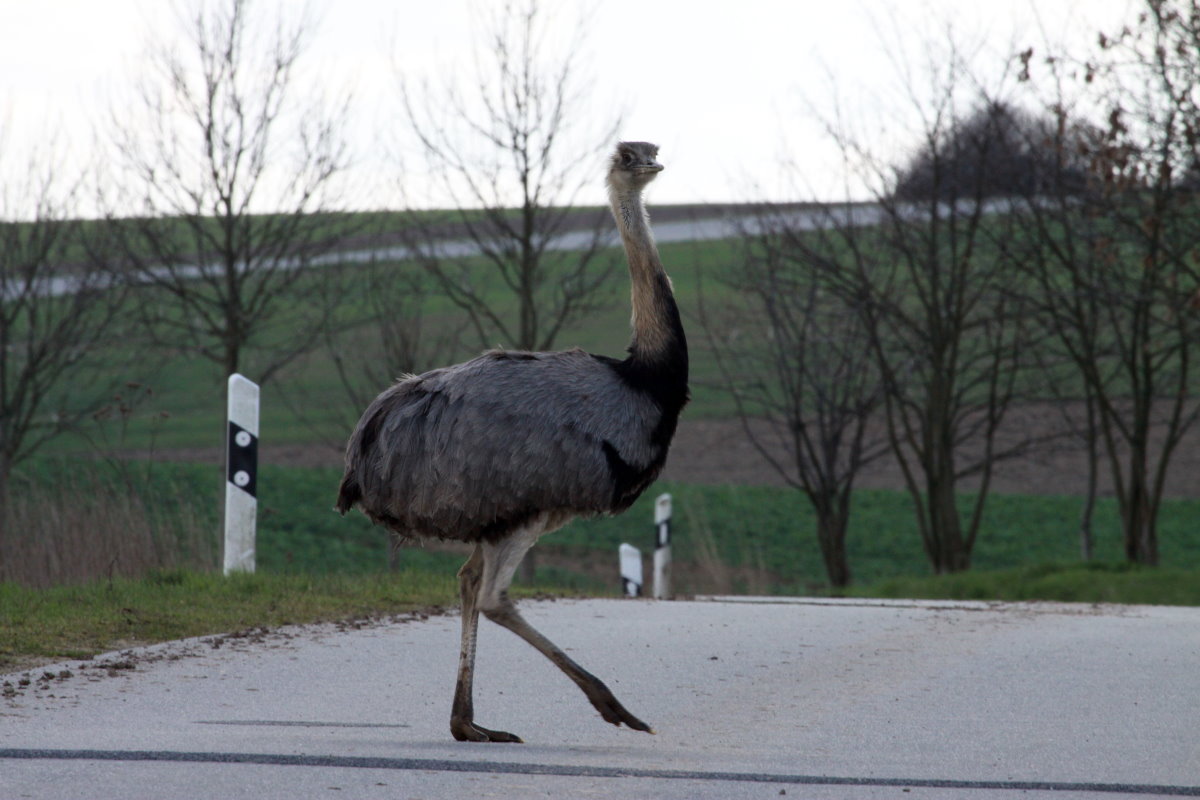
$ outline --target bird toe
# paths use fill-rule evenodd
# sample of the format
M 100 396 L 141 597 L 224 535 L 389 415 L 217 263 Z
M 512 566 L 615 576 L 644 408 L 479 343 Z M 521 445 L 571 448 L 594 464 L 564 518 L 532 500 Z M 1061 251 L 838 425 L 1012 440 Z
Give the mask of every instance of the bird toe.
M 508 732 L 488 729 L 468 721 L 452 721 L 451 730 L 453 737 L 460 741 L 511 743 L 524 743 L 520 737 Z

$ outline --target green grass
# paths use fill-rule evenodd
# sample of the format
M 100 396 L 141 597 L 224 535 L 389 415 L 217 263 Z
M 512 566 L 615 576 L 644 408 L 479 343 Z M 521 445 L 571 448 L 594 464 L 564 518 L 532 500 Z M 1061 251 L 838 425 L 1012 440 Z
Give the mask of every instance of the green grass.
M 966 572 L 947 576 L 893 578 L 853 589 L 849 594 L 859 597 L 1024 601 L 1034 600 L 1093 603 L 1144 604 L 1200 606 L 1200 569 L 1148 568 L 1121 562 L 1092 562 L 1087 564 L 1053 563 L 1028 565 L 1011 569 Z
M 9 671 L 48 661 L 83 658 L 111 650 L 188 637 L 291 624 L 383 617 L 417 611 L 434 614 L 458 601 L 455 574 L 409 569 L 393 573 L 300 575 L 267 573 L 222 575 L 181 570 L 156 571 L 140 579 L 119 579 L 39 590 L 28 589 L 12 583 L 0 583 L 0 671 Z M 518 588 L 516 595 L 530 594 Z
M 655 495 L 665 490 L 673 495 L 675 513 L 674 552 L 679 559 L 697 561 L 708 541 L 722 562 L 732 567 L 761 567 L 771 578 L 758 590 L 790 594 L 826 591 L 824 571 L 816 541 L 814 512 L 798 491 L 781 488 L 736 486 L 714 487 L 661 483 L 652 488 L 622 517 L 579 521 L 543 540 L 539 547 L 564 549 L 582 555 L 595 548 L 613 552 L 622 540 L 648 550 L 653 547 L 652 510 Z M 1078 557 L 1079 498 L 1064 496 L 993 495 L 989 499 L 972 563 L 979 570 L 1003 570 L 1030 564 L 1070 561 Z M 855 493 L 847 542 L 851 570 L 857 583 L 870 583 L 894 577 L 928 575 L 931 569 L 923 553 L 909 496 L 901 491 L 859 490 Z M 1159 534 L 1162 564 L 1186 568 L 1200 568 L 1200 533 L 1192 522 L 1200 516 L 1200 500 L 1165 500 Z M 1116 502 L 1105 498 L 1098 505 L 1095 517 L 1096 559 L 1118 561 L 1123 555 Z
M 257 574 L 230 576 L 174 570 L 153 573 L 141 580 L 123 579 L 40 590 L 26 589 L 11 583 L 0 584 L 0 602 L 5 623 L 0 632 L 0 670 L 30 658 L 45 659 L 81 658 L 115 648 L 248 628 L 391 614 L 454 603 L 456 592 L 453 576 L 410 571 L 393 574 L 379 573 L 370 576 Z
M 226 577 L 179 570 L 159 571 L 137 580 L 123 579 L 36 590 L 0 583 L 0 610 L 5 624 L 0 628 L 0 671 L 14 671 L 53 661 L 87 658 L 101 652 L 181 638 L 280 625 L 383 617 L 421 610 L 431 614 L 456 602 L 456 584 L 452 572 L 438 573 L 412 568 L 394 573 L 300 575 L 264 573 Z M 1041 564 L 1003 570 L 979 571 L 935 578 L 903 577 L 856 588 L 847 594 L 856 597 L 1127 603 L 1200 605 L 1200 569 L 1150 569 L 1121 564 L 1097 563 L 1089 564 Z M 529 595 L 535 590 L 516 588 L 516 595 Z
M 659 249 L 670 274 L 690 338 L 692 401 L 686 413 L 693 419 L 730 418 L 736 411 L 698 321 L 702 296 L 707 307 L 722 308 L 738 301 L 725 280 L 735 275 L 744 256 L 739 239 L 664 244 Z M 123 376 L 154 388 L 154 399 L 143 404 L 145 413 L 130 421 L 125 441 L 127 447 L 146 448 L 152 440 L 160 447 L 218 447 L 223 440 L 224 379 L 214 363 L 180 351 L 161 363 L 149 364 L 145 374 Z M 264 443 L 307 443 L 319 438 L 332 441 L 346 436 L 361 410 L 342 391 L 329 354 L 319 347 L 263 386 L 261 429 Z M 576 320 L 559 334 L 554 347 L 579 346 L 588 351 L 620 357 L 629 341 L 628 285 L 622 253 L 614 248 L 600 255 L 615 265 L 611 279 L 601 294 L 608 304 L 601 310 Z M 435 291 L 423 301 L 422 315 L 430 337 L 457 330 L 465 337 L 457 350 L 438 360 L 450 362 L 473 357 L 483 346 L 469 333 L 461 311 Z M 242 372 L 253 380 L 270 353 L 272 341 L 287 340 L 312 324 L 304 308 L 284 309 L 266 334 L 244 351 Z M 494 268 L 478 258 L 469 269 L 471 285 L 491 294 L 498 308 L 507 308 L 506 317 L 513 318 L 514 309 Z M 363 288 L 354 282 L 355 269 L 349 269 L 350 286 L 336 316 L 345 323 L 363 319 L 370 310 L 362 304 Z M 55 453 L 78 452 L 87 447 L 78 437 L 67 437 L 53 445 Z M 397 262 L 378 266 L 401 275 L 417 269 L 408 262 Z M 547 253 L 548 268 L 552 273 L 556 262 L 570 260 L 572 253 Z M 152 413 L 167 412 L 170 421 L 152 426 Z M 368 337 L 361 348 L 369 352 L 379 345 Z M 118 352 L 109 360 L 118 364 L 128 360 Z M 510 346 L 512 342 L 488 341 L 488 345 Z
M 674 500 L 674 546 L 676 556 L 685 561 L 699 560 L 703 548 L 711 548 L 730 567 L 761 566 L 777 577 L 777 591 L 796 591 L 825 582 L 816 543 L 814 514 L 801 492 L 785 488 L 742 486 L 702 486 L 661 481 L 650 487 L 625 515 L 579 520 L 542 540 L 538 549 L 571 560 L 607 560 L 624 541 L 648 550 L 653 549 L 653 504 L 659 493 L 670 492 Z M 333 508 L 340 470 L 333 468 L 288 467 L 266 463 L 260 467 L 258 564 L 262 570 L 279 573 L 368 573 L 379 569 L 387 559 L 387 535 L 356 511 L 341 517 Z M 1071 496 L 991 494 L 973 556 L 973 567 L 983 570 L 1009 569 L 1032 563 L 1070 562 L 1077 559 L 1079 499 Z M 848 538 L 849 556 L 856 583 L 929 573 L 908 495 L 902 491 L 856 490 Z M 224 475 L 216 466 L 160 463 L 139 466 L 130 477 L 133 488 L 163 499 L 184 493 L 215 533 Z M 1193 522 L 1200 517 L 1200 499 L 1169 499 L 1164 501 L 1159 530 L 1162 565 L 1200 569 L 1200 531 Z M 1123 558 L 1117 505 L 1112 498 L 1101 498 L 1095 512 L 1096 560 L 1117 562 Z M 77 459 L 38 459 L 21 472 L 30 481 L 62 482 L 64 475 L 81 471 Z M 414 545 L 402 551 L 407 566 L 454 570 L 459 556 Z
M 670 492 L 674 500 L 674 553 L 681 562 L 700 562 L 707 548 L 732 568 L 761 568 L 771 576 L 767 591 L 793 593 L 820 590 L 826 579 L 816 542 L 814 512 L 800 492 L 785 488 L 741 486 L 702 486 L 661 481 L 649 488 L 625 515 L 575 521 L 537 545 L 547 569 L 559 567 L 554 583 L 564 586 L 563 563 L 599 564 L 583 572 L 605 575 L 620 543 L 629 542 L 648 552 L 654 547 L 653 502 L 661 492 Z M 387 563 L 387 536 L 355 510 L 342 518 L 333 508 L 340 469 L 264 465 L 260 468 L 258 558 L 260 571 L 297 574 L 372 573 Z M 1078 497 L 993 494 L 989 499 L 973 558 L 974 569 L 1001 570 L 1042 563 L 1068 563 L 1078 559 Z M 930 574 L 906 492 L 864 489 L 855 492 L 848 542 L 850 564 L 856 583 L 865 584 L 897 577 Z M 136 485 L 164 498 L 184 492 L 216 534 L 223 473 L 213 466 L 160 463 L 136 475 Z M 1200 499 L 1169 499 L 1164 502 L 1159 530 L 1162 565 L 1187 569 L 1200 568 Z M 1117 505 L 1112 498 L 1101 498 L 1095 512 L 1096 560 L 1116 562 L 1123 558 Z M 463 557 L 444 548 L 411 546 L 401 551 L 404 566 L 453 574 Z M 37 461 L 38 469 L 26 473 L 52 482 L 79 465 L 73 459 Z M 584 590 L 595 585 L 584 581 L 574 585 Z
M 761 568 L 772 577 L 764 590 L 780 593 L 820 592 L 826 580 L 815 537 L 815 517 L 802 494 L 787 488 L 735 486 L 702 486 L 659 481 L 623 515 L 576 521 L 542 540 L 537 547 L 547 571 L 538 577 L 582 589 L 600 588 L 593 582 L 548 571 L 561 562 L 584 564 L 583 575 L 604 575 L 610 565 L 615 575 L 616 549 L 624 541 L 650 552 L 654 547 L 653 503 L 661 492 L 671 492 L 674 502 L 674 554 L 683 562 L 699 562 L 708 546 L 731 568 Z M 356 511 L 342 517 L 332 510 L 340 470 L 267 466 L 261 472 L 259 561 L 263 569 L 277 571 L 370 572 L 386 562 L 386 536 Z M 974 555 L 974 567 L 984 570 L 1009 569 L 1032 563 L 1067 562 L 1077 558 L 1079 500 L 1073 497 L 994 494 L 989 501 Z M 901 491 L 859 490 L 855 495 L 848 541 L 850 563 L 856 582 L 867 583 L 900 576 L 929 574 L 908 495 Z M 1159 532 L 1162 564 L 1200 569 L 1200 533 L 1191 522 L 1200 517 L 1200 500 L 1166 500 Z M 1096 558 L 1102 561 L 1120 561 L 1123 551 L 1115 500 L 1102 498 L 1095 513 Z M 405 565 L 453 572 L 462 558 L 458 554 L 414 546 L 401 551 Z
M 723 281 L 735 275 L 744 257 L 741 241 L 734 239 L 724 241 L 665 243 L 659 249 L 672 279 L 691 339 L 691 380 L 693 399 L 687 413 L 690 418 L 727 418 L 736 411 L 727 391 L 722 390 L 719 370 L 705 343 L 698 316 L 701 295 L 714 309 L 736 302 L 736 295 Z M 146 364 L 145 374 L 122 374 L 120 378 L 146 383 L 156 391 L 153 401 L 145 404 L 146 412 L 167 412 L 170 422 L 152 427 L 148 413 L 130 421 L 125 446 L 145 449 L 153 438 L 159 447 L 215 447 L 221 445 L 224 378 L 214 364 L 193 355 L 171 352 L 163 363 Z M 307 443 L 319 438 L 333 440 L 346 436 L 359 411 L 338 385 L 329 354 L 318 348 L 300 363 L 263 386 L 262 429 L 264 443 Z M 621 252 L 614 248 L 600 256 L 615 265 L 611 281 L 602 293 L 608 301 L 607 307 L 564 328 L 555 342 L 555 347 L 579 346 L 591 352 L 620 356 L 629 340 L 628 286 Z M 255 380 L 273 342 L 290 341 L 298 331 L 311 327 L 310 308 L 282 308 L 268 331 L 245 350 L 242 372 Z M 330 215 L 317 220 L 322 229 L 335 233 L 359 226 L 366 230 L 395 230 L 401 218 L 387 212 L 358 215 Z M 422 312 L 431 332 L 467 330 L 463 315 L 449 300 L 434 293 L 425 300 Z M 498 307 L 508 304 L 507 315 L 511 320 L 513 308 L 497 272 L 482 259 L 474 259 L 468 269 L 471 285 L 490 294 Z M 369 310 L 363 306 L 361 269 L 347 270 L 351 286 L 336 316 L 345 322 L 363 319 Z M 460 348 L 443 360 L 461 360 L 476 354 L 483 346 L 468 333 Z M 88 448 L 78 437 L 68 437 L 53 445 L 55 453 L 79 452 Z M 571 260 L 573 253 L 548 252 L 547 269 L 553 274 L 557 262 Z M 435 224 L 454 219 L 453 212 L 430 211 L 423 221 Z M 379 265 L 383 270 L 410 273 L 418 269 L 408 262 Z M 304 398 L 301 415 L 284 403 L 285 397 Z M 113 353 L 111 363 L 125 363 L 128 353 Z M 298 275 L 296 281 L 319 280 L 315 273 Z M 141 299 L 149 305 L 156 302 L 151 292 Z M 488 345 L 512 345 L 508 342 L 489 341 Z
M 92 426 L 87 433 L 105 445 L 140 450 L 151 448 L 218 447 L 223 445 L 224 379 L 216 365 L 193 354 L 178 352 L 165 359 L 145 362 L 142 374 L 130 371 L 128 353 L 115 352 L 104 362 L 126 365 L 120 382 L 134 381 L 153 390 L 153 395 L 142 399 L 121 435 Z M 353 407 L 340 386 L 329 355 L 320 347 L 263 387 L 260 429 L 264 443 L 308 443 L 317 438 L 339 439 L 347 435 L 362 408 Z M 735 241 L 715 242 L 666 244 L 661 247 L 664 262 L 671 271 L 679 303 L 692 329 L 692 400 L 687 413 L 694 418 L 718 418 L 735 413 L 727 394 L 717 389 L 719 370 L 706 350 L 695 318 L 702 284 L 708 302 L 720 302 L 729 292 L 713 278 L 728 271 L 738 254 Z M 629 341 L 628 283 L 622 260 L 614 271 L 605 309 L 579 320 L 559 334 L 555 347 L 579 346 L 588 351 L 621 357 Z M 463 329 L 463 318 L 444 297 L 432 296 L 423 312 L 433 331 Z M 286 312 L 273 324 L 274 336 L 290 337 L 299 326 L 310 325 L 300 311 Z M 58 454 L 86 452 L 93 447 L 85 438 L 67 435 L 50 444 L 46 451 Z M 260 345 L 245 350 L 243 373 L 256 380 L 256 367 L 266 356 Z M 361 292 L 350 291 L 341 315 L 348 320 L 359 318 L 368 310 L 354 304 Z M 446 361 L 464 360 L 477 354 L 483 347 L 469 338 Z M 499 287 L 499 278 L 480 261 L 476 283 Z M 300 415 L 286 402 L 284 397 L 303 398 Z M 411 269 L 411 264 L 395 263 L 396 271 Z M 570 254 L 550 253 L 549 259 L 567 258 Z M 621 259 L 619 251 L 611 250 L 605 257 Z M 103 385 L 105 376 L 97 376 L 95 383 Z

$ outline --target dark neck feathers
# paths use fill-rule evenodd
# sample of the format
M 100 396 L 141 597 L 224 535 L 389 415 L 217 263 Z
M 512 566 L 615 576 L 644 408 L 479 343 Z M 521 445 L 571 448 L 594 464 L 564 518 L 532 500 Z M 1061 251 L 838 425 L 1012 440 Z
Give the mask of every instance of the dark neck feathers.
M 631 281 L 632 322 L 633 334 L 629 348 L 630 360 L 634 364 L 682 374 L 673 376 L 687 384 L 687 347 L 678 309 L 674 299 L 670 280 L 663 268 L 640 192 L 636 190 L 621 191 L 614 188 L 611 192 L 612 211 L 626 251 Z

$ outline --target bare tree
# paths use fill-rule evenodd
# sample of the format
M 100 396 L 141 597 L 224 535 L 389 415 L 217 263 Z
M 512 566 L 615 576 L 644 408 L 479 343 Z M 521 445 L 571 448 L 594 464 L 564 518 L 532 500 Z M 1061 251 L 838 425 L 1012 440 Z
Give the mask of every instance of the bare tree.
M 1022 216 L 1027 234 L 1010 242 L 1037 287 L 1043 319 L 1076 369 L 1095 410 L 1095 419 L 1113 489 L 1119 503 L 1126 558 L 1137 563 L 1158 563 L 1157 519 L 1174 452 L 1200 415 L 1199 387 L 1194 362 L 1200 342 L 1200 267 L 1200 202 L 1187 180 L 1200 148 L 1200 5 L 1194 0 L 1175 2 L 1148 0 L 1134 22 L 1115 36 L 1099 35 L 1099 49 L 1084 61 L 1059 56 L 1025 61 L 1045 73 L 1039 83 L 1060 89 L 1044 101 L 1062 116 L 1071 107 L 1094 109 L 1099 121 L 1092 135 L 1082 139 L 1064 133 L 1055 139 L 1054 150 L 1083 152 L 1090 163 L 1088 190 L 1080 197 L 1056 194 L 1025 203 Z
M 185 46 L 163 45 L 151 52 L 134 115 L 113 111 L 117 163 L 125 171 L 126 187 L 115 213 L 132 210 L 142 216 L 113 220 L 132 279 L 155 290 L 139 306 L 148 330 L 164 345 L 204 356 L 228 374 L 243 369 L 247 348 L 254 347 L 263 354 L 252 373 L 261 382 L 310 346 L 330 305 L 329 272 L 305 269 L 330 248 L 347 221 L 332 216 L 334 183 L 348 161 L 340 129 L 348 100 L 326 105 L 319 95 L 300 95 L 295 84 L 297 63 L 303 54 L 307 30 L 304 21 L 289 27 L 253 14 L 249 0 L 199 0 L 193 5 L 176 9 L 186 38 Z
M 108 400 L 111 386 L 99 361 L 113 357 L 118 343 L 128 354 L 133 348 L 120 327 L 125 292 L 113 284 L 94 259 L 102 256 L 102 225 L 78 219 L 76 205 L 80 182 L 63 175 L 58 153 L 33 154 L 25 165 L 12 165 L 15 156 L 8 147 L 0 147 L 0 448 L 0 509 L 3 503 L 14 467 L 55 437 L 70 430 Z
M 758 451 L 789 485 L 803 492 L 813 507 L 817 521 L 816 534 L 830 584 L 841 589 L 852 581 L 846 546 L 852 490 L 861 468 L 887 449 L 879 430 L 870 426 L 882 400 L 881 384 L 860 318 L 837 297 L 825 291 L 813 266 L 788 241 L 797 234 L 795 214 L 765 205 L 753 218 L 753 229 L 743 231 L 744 255 L 733 277 L 724 283 L 733 296 L 702 304 L 701 319 L 726 387 L 733 397 L 746 434 Z
M 1025 201 L 1045 211 L 1053 197 L 1060 204 L 1074 205 L 1086 193 L 1089 165 L 1084 142 L 1097 135 L 1097 130 L 1060 108 L 1035 113 L 1008 100 L 983 99 L 960 124 L 949 126 L 941 138 L 928 139 L 900 170 L 894 194 L 897 199 L 912 201 L 946 200 L 974 194 L 1010 203 L 1007 213 L 1014 213 L 1013 201 Z M 1093 392 L 1061 365 L 1071 360 L 1054 346 L 1052 337 L 1031 351 L 1040 368 L 1040 394 L 1059 411 L 1062 439 L 1074 438 L 1085 447 L 1087 476 L 1080 516 L 1080 547 L 1082 559 L 1090 561 L 1093 551 L 1093 519 L 1098 490 L 1099 425 Z M 1017 268 L 1029 261 L 1013 252 L 1015 243 L 1001 234 L 995 241 Z M 1049 297 L 1043 293 L 1026 294 L 1027 285 L 1013 282 L 1013 290 L 1022 294 L 1029 307 L 1044 306 Z M 1023 77 L 1027 79 L 1031 49 L 1017 55 Z
M 1030 442 L 1017 430 L 1002 435 L 1002 422 L 1021 395 L 1029 328 L 1019 296 L 1010 291 L 1010 270 L 1003 253 L 993 244 L 1008 224 L 1002 203 L 989 200 L 988 160 L 999 137 L 963 132 L 972 108 L 996 108 L 996 96 L 973 81 L 969 63 L 952 43 L 948 55 L 930 64 L 931 97 L 912 91 L 906 99 L 919 123 L 914 159 L 926 159 L 927 191 L 914 200 L 896 195 L 900 177 L 911 168 L 835 122 L 828 127 L 846 162 L 870 194 L 870 203 L 822 207 L 820 216 L 789 235 L 787 245 L 819 274 L 825 288 L 858 314 L 883 385 L 883 417 L 889 445 L 913 502 L 925 552 L 937 574 L 968 569 L 998 460 L 1024 452 Z
M 455 226 L 432 228 L 413 225 L 408 240 L 442 293 L 466 314 L 481 346 L 503 345 L 526 350 L 549 350 L 567 325 L 601 306 L 606 298 L 602 290 L 613 271 L 613 262 L 600 254 L 609 226 L 606 214 L 576 208 L 578 194 L 599 169 L 601 152 L 615 140 L 619 118 L 583 134 L 577 128 L 595 117 L 586 108 L 588 86 L 578 64 L 584 43 L 581 24 L 573 40 L 555 48 L 544 7 L 536 0 L 503 3 L 488 19 L 473 85 L 465 92 L 457 83 L 404 85 L 403 98 L 406 121 L 419 141 L 431 181 L 452 201 Z M 569 251 L 554 249 L 556 238 L 573 230 L 583 232 Z M 446 247 L 443 239 L 450 233 L 469 244 L 465 247 Z

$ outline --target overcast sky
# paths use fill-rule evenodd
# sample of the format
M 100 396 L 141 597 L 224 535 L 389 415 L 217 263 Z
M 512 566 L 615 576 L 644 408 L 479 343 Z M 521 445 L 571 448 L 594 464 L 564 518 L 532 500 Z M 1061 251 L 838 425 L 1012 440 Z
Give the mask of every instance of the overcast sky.
M 995 69 L 1015 43 L 1092 39 L 1097 25 L 1111 29 L 1134 6 L 1133 0 L 897 0 L 819 0 L 708 2 L 681 0 L 597 0 L 591 4 L 584 62 L 591 75 L 588 106 L 598 130 L 616 107 L 626 110 L 620 137 L 656 141 L 668 170 L 651 191 L 654 202 L 711 202 L 793 198 L 804 193 L 836 197 L 841 178 L 828 137 L 822 134 L 820 118 L 831 115 L 835 100 L 884 146 L 907 147 L 912 135 L 892 112 L 906 84 L 897 64 L 922 62 L 929 43 L 951 24 L 962 42 L 975 42 L 983 69 Z M 105 108 L 123 96 L 142 67 L 147 40 L 173 36 L 166 0 L 0 0 L 0 125 L 6 128 L 8 149 L 52 131 L 79 154 L 87 151 Z M 356 101 L 350 122 L 362 187 L 386 172 L 396 147 L 403 149 L 396 95 L 397 72 L 413 77 L 471 69 L 482 0 L 312 0 L 307 4 L 317 25 L 307 54 L 308 78 L 354 89 Z M 546 1 L 566 40 L 582 4 Z M 377 186 L 361 205 L 392 203 Z M 291 15 L 306 4 L 263 0 Z M 779 167 L 784 160 L 796 164 L 802 187 Z M 601 202 L 599 187 L 583 200 Z

